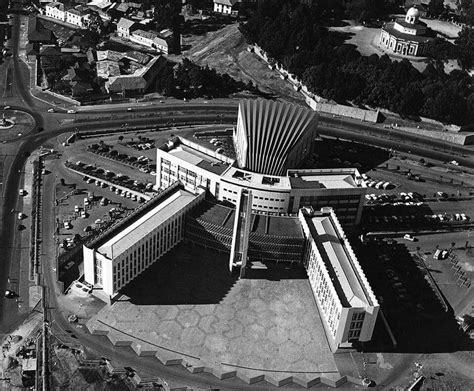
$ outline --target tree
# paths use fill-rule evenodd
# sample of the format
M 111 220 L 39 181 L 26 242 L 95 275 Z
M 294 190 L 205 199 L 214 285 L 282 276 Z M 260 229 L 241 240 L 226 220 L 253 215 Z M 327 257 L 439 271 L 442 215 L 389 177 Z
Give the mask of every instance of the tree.
M 123 134 L 122 136 L 121 134 L 118 138 L 119 142 L 122 142 L 124 138 Z
M 437 17 L 441 15 L 445 12 L 444 4 L 444 0 L 431 0 L 428 7 L 428 14 L 432 17 Z

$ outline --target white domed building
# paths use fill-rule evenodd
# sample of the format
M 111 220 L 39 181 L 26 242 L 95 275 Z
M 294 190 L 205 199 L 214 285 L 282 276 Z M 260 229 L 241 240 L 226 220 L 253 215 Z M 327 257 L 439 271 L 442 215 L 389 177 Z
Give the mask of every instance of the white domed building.
M 382 27 L 379 44 L 384 48 L 391 52 L 401 55 L 416 56 L 423 56 L 429 43 L 434 39 L 432 32 L 425 23 L 419 20 L 420 13 L 417 8 L 413 7 L 407 11 L 405 18 L 400 18 L 393 22 L 387 23 Z

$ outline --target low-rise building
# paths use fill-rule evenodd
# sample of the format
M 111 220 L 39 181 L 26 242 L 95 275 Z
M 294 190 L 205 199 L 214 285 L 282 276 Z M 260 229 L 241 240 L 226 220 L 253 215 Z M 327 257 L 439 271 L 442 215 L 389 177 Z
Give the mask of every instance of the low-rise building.
M 119 21 L 117 25 L 117 33 L 119 37 L 128 38 L 126 39 L 130 38 L 131 33 L 135 27 L 135 22 L 126 18 L 122 17 Z
M 238 10 L 235 8 L 239 5 L 239 0 L 213 0 L 214 4 L 214 9 L 213 7 L 214 12 L 220 13 L 226 15 L 230 15 L 234 16 L 238 14 Z
M 131 33 L 129 37 L 130 41 L 134 42 L 147 47 L 161 53 L 165 54 L 165 55 L 170 53 L 170 42 L 172 38 L 172 33 L 168 30 L 164 30 L 159 33 L 153 30 L 147 31 L 141 29 L 137 29 Z
M 381 47 L 385 48 L 389 51 L 399 55 L 418 56 L 423 56 L 426 52 L 429 44 L 435 38 L 432 32 L 425 23 L 419 20 L 420 16 L 420 11 L 416 8 L 412 7 L 407 12 L 405 18 L 400 18 L 393 22 L 387 23 L 382 27 L 380 37 L 379 43 Z
M 83 16 L 81 12 L 73 8 L 70 9 L 65 12 L 66 18 L 65 22 L 74 25 L 78 27 L 83 28 L 85 27 L 84 20 Z
M 61 21 L 65 21 L 65 17 L 66 19 L 64 4 L 60 2 L 51 2 L 51 3 L 45 5 L 45 15 L 51 18 Z

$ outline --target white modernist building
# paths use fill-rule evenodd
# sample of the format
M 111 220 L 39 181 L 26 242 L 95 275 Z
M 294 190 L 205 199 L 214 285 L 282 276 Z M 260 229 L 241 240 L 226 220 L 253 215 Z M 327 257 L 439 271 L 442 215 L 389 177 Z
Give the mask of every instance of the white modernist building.
M 141 273 L 184 239 L 184 218 L 187 212 L 204 198 L 204 191 L 200 191 L 195 194 L 186 191 L 176 183 L 134 212 L 130 217 L 107 231 L 93 242 L 83 246 L 84 266 L 84 276 L 86 282 L 102 290 L 106 297 L 110 299 L 117 295 L 119 290 Z
M 194 142 L 180 137 L 175 137 L 166 144 L 157 149 L 157 161 L 156 189 L 165 189 L 171 184 L 179 180 L 190 191 L 202 186 L 220 201 L 226 201 L 237 204 L 239 191 L 243 188 L 252 190 L 252 211 L 275 214 L 296 214 L 301 207 L 310 206 L 317 208 L 328 206 L 333 207 L 345 227 L 356 225 L 360 222 L 366 189 L 365 183 L 356 168 L 324 169 L 312 169 L 308 170 L 290 169 L 282 176 L 260 174 L 239 168 L 234 160 Z
M 252 172 L 239 167 L 237 161 L 201 145 L 179 137 L 174 137 L 166 144 L 157 149 L 157 187 L 162 192 L 87 245 L 83 246 L 85 281 L 95 287 L 94 292 L 109 301 L 119 294 L 121 289 L 184 239 L 197 244 L 230 253 L 229 268 L 240 267 L 240 276 L 245 278 L 245 270 L 253 261 L 301 263 L 306 269 L 312 291 L 323 322 L 331 349 L 335 351 L 354 342 L 365 342 L 371 339 L 379 309 L 379 304 L 342 229 L 342 225 L 351 227 L 359 222 L 366 190 L 363 180 L 356 169 L 302 170 L 288 168 L 285 175 L 271 175 Z M 285 161 L 285 153 L 278 153 L 271 158 Z M 266 214 L 266 219 L 260 219 L 258 214 Z M 211 196 L 205 201 L 206 194 Z
M 335 214 L 331 208 L 324 208 L 318 213 L 309 208 L 302 208 L 298 214 L 302 228 L 306 238 L 306 249 L 303 262 L 307 271 L 309 281 L 328 335 L 330 344 L 333 350 L 355 341 L 365 342 L 371 340 L 379 309 L 379 304 L 341 227 Z

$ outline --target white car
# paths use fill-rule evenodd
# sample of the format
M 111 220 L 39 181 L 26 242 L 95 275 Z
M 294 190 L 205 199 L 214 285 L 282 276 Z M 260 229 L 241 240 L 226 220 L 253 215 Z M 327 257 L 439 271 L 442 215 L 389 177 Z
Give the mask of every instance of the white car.
M 67 113 L 70 114 L 76 114 L 76 110 L 68 110 Z
M 54 108 L 51 108 L 46 111 L 49 113 L 54 113 L 55 112 Z
M 403 238 L 404 239 L 410 241 L 415 241 L 415 237 L 413 237 L 413 236 L 409 234 L 405 234 Z

